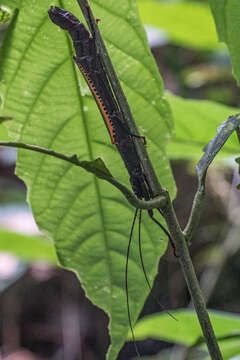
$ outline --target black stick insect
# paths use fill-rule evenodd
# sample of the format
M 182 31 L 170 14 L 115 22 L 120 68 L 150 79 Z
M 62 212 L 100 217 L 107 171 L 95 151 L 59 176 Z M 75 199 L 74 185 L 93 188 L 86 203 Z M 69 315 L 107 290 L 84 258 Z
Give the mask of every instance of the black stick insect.
M 99 56 L 97 52 L 95 34 L 93 26 L 90 27 L 91 35 L 84 25 L 71 13 L 63 9 L 56 7 L 51 7 L 48 12 L 52 22 L 61 28 L 68 31 L 72 39 L 76 54 L 73 58 L 87 83 L 91 91 L 101 113 L 110 136 L 112 144 L 116 146 L 122 158 L 130 176 L 130 181 L 133 191 L 139 199 L 149 200 L 154 197 L 150 188 L 143 170 L 142 164 L 137 152 L 133 137 L 138 135 L 131 134 L 129 127 L 124 121 L 117 102 L 115 98 L 109 81 L 103 67 Z M 135 343 L 130 313 L 128 290 L 128 281 L 127 277 L 128 267 L 128 261 L 133 231 L 137 216 L 139 210 L 139 248 L 141 264 L 147 284 L 151 291 L 151 286 L 146 273 L 143 261 L 140 235 L 141 217 L 142 209 L 136 209 L 131 229 L 127 253 L 125 280 L 128 316 L 133 339 Z M 148 210 L 149 217 L 164 231 L 172 243 L 171 235 L 168 232 L 153 216 L 153 210 Z M 91 26 L 91 19 L 89 15 L 90 23 Z M 161 213 L 161 209 L 157 210 Z M 144 137 L 139 137 L 145 139 Z M 138 350 L 136 349 L 138 355 Z

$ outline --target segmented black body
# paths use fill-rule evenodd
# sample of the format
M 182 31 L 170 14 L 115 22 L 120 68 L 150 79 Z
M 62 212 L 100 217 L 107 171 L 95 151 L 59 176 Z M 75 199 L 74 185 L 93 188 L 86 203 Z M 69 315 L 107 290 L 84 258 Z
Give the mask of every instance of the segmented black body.
M 96 43 L 94 38 L 85 27 L 74 15 L 67 11 L 53 6 L 49 11 L 49 16 L 54 23 L 63 29 L 68 31 L 72 39 L 76 54 L 74 59 L 85 79 L 94 97 L 105 122 L 107 128 L 112 142 L 117 148 L 122 158 L 130 176 L 130 182 L 134 192 L 138 198 L 143 198 L 148 201 L 151 197 L 149 188 L 143 170 L 141 162 L 137 153 L 134 141 L 129 128 L 123 120 L 109 82 L 98 55 L 96 47 Z

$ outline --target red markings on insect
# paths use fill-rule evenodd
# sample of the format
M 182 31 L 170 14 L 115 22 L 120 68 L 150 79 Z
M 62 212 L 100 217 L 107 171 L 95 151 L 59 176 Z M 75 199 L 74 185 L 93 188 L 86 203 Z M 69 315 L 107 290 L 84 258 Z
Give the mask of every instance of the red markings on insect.
M 100 95 L 99 94 L 96 89 L 93 82 L 90 77 L 87 73 L 85 69 L 83 68 L 79 62 L 77 62 L 76 57 L 73 57 L 80 70 L 86 81 L 92 93 L 104 119 L 111 139 L 112 144 L 115 144 L 116 146 L 115 136 L 115 132 L 111 119 L 110 115 L 103 102 Z

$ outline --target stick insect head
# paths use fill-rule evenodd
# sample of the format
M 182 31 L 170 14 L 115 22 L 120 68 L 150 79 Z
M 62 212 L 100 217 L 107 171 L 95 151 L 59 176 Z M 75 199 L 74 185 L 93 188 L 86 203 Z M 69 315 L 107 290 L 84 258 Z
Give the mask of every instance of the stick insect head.
M 88 31 L 85 27 L 83 23 L 82 23 L 71 13 L 63 9 L 53 6 L 49 9 L 48 13 L 50 18 L 54 24 L 55 24 L 64 30 L 70 31 L 69 32 L 73 41 L 88 41 L 90 36 Z
M 77 18 L 67 11 L 63 9 L 56 7 L 52 6 L 49 10 L 48 12 L 49 16 L 53 23 L 65 30 L 71 30 L 74 26 L 78 24 L 79 22 Z

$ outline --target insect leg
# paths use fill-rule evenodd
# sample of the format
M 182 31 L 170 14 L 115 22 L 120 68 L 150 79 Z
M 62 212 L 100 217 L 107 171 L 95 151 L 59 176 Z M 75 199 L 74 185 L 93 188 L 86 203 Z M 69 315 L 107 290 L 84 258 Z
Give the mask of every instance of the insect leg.
M 137 216 L 138 212 L 138 209 L 136 209 L 132 223 L 129 239 L 127 251 L 126 263 L 125 272 L 125 287 L 126 295 L 127 309 L 129 324 L 135 349 L 137 355 L 140 359 L 140 355 L 137 346 L 134 334 L 133 327 L 131 319 L 130 308 L 129 300 L 128 281 L 128 266 L 130 250 L 132 240 L 133 232 Z
M 92 20 L 90 5 L 88 4 L 84 5 L 86 6 L 87 14 L 88 14 L 89 26 L 90 31 L 92 35 L 93 39 L 96 39 L 96 36 Z M 99 19 L 94 20 L 96 21 L 97 24 L 100 20 L 101 19 Z
M 138 235 L 139 254 L 140 256 L 141 264 L 146 282 L 148 286 L 150 291 L 152 290 L 152 287 L 148 278 L 144 263 L 143 259 L 143 255 L 141 237 L 141 225 L 142 215 L 142 211 L 140 208 L 139 218 Z M 152 294 L 151 295 L 158 305 L 162 310 L 165 310 L 164 306 L 160 303 L 158 299 Z M 178 320 L 169 312 L 167 311 L 165 312 L 175 320 Z
M 153 210 L 148 210 L 148 213 L 150 217 L 163 231 L 168 237 L 169 240 L 173 249 L 174 255 L 176 257 L 178 257 L 176 250 L 176 248 L 172 238 L 170 234 L 166 229 L 153 215 Z M 161 210 L 159 208 L 158 210 L 162 216 Z

